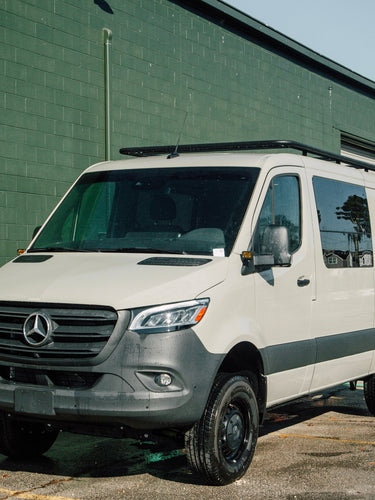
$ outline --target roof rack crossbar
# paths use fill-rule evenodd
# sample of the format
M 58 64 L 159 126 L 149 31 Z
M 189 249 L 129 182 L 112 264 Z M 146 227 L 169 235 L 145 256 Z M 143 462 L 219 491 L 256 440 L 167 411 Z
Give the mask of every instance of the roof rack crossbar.
M 247 141 L 233 142 L 213 143 L 191 144 L 178 145 L 178 153 L 216 152 L 243 151 L 270 149 L 290 149 L 300 151 L 305 156 L 312 155 L 319 158 L 360 169 L 375 171 L 375 165 L 337 154 L 329 152 L 303 144 L 299 142 L 288 140 L 266 140 L 262 141 Z M 120 153 L 125 155 L 139 157 L 145 157 L 172 153 L 176 148 L 175 144 L 166 146 L 153 146 L 139 147 L 121 148 Z

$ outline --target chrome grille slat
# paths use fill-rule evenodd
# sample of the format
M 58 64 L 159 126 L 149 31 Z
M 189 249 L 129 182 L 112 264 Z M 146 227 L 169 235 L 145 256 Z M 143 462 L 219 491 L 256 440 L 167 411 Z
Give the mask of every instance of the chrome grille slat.
M 21 305 L 14 304 L 0 303 L 0 356 L 12 357 L 15 361 L 42 359 L 50 360 L 67 358 L 82 359 L 92 358 L 98 355 L 107 343 L 113 331 L 117 321 L 117 313 L 109 308 L 90 308 L 55 305 L 51 306 L 44 304 Z M 37 311 L 42 311 L 50 316 L 54 326 L 50 343 L 37 347 L 30 346 L 26 341 L 23 334 L 23 325 L 28 316 Z

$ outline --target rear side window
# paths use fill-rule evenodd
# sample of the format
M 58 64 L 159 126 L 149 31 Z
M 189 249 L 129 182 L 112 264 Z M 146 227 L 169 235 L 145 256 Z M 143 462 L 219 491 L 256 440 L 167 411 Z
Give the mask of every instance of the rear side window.
M 364 187 L 344 182 L 314 176 L 313 181 L 324 261 L 327 267 L 332 268 L 359 267 L 373 267 L 373 256 L 370 220 L 366 192 Z

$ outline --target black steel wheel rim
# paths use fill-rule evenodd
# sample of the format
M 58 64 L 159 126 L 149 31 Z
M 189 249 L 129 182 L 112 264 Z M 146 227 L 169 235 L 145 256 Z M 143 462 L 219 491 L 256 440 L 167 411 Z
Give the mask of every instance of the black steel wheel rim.
M 236 400 L 233 400 L 226 406 L 222 415 L 222 419 L 220 429 L 220 435 L 219 440 L 222 454 L 226 461 L 231 462 L 237 462 L 243 454 L 249 447 L 249 443 L 252 437 L 251 419 L 248 407 L 240 398 Z

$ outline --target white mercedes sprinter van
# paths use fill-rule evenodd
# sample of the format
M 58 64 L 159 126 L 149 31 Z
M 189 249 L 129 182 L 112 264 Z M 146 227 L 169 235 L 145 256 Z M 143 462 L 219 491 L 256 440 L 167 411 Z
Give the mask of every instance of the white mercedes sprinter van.
M 60 429 L 124 436 L 147 430 L 178 429 L 185 433 L 186 454 L 190 466 L 216 484 L 227 484 L 244 475 L 253 457 L 259 426 L 267 408 L 349 381 L 364 380 L 364 394 L 370 412 L 375 415 L 374 240 L 375 224 L 375 167 L 288 141 L 257 142 L 180 146 L 179 152 L 165 156 L 171 148 L 128 149 L 121 152 L 141 158 L 100 163 L 86 169 L 59 204 L 23 254 L 0 269 L 0 452 L 17 458 L 43 454 L 52 445 Z M 291 147 L 304 154 L 239 152 Z

